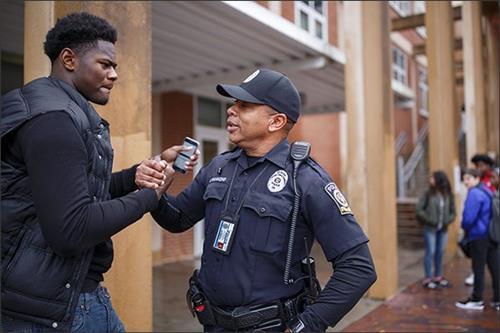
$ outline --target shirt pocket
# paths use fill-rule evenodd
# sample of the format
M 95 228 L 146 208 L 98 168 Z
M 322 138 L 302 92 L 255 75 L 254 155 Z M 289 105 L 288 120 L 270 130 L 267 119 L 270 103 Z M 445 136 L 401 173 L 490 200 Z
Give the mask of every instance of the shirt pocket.
M 224 202 L 223 201 L 225 197 L 229 187 L 227 183 L 215 182 L 208 184 L 203 195 L 203 198 L 206 204 L 205 213 L 205 236 L 212 240 L 212 236 L 214 235 L 221 217 L 221 213 L 223 206 Z
M 287 241 L 290 213 L 292 209 L 292 204 L 291 200 L 281 196 L 264 195 L 261 193 L 251 192 L 248 196 L 243 205 L 244 208 L 251 211 L 246 214 L 255 226 L 255 231 L 254 236 L 250 243 L 250 248 L 256 251 L 269 254 L 274 254 L 284 252 Z

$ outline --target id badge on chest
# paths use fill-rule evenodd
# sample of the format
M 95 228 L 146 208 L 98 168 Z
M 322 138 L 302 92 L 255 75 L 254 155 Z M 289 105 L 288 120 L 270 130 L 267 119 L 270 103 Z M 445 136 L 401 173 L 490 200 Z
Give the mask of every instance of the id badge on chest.
M 238 215 L 225 214 L 223 213 L 220 219 L 218 229 L 213 243 L 212 250 L 228 255 L 230 252 L 232 245 L 235 236 L 239 218 Z

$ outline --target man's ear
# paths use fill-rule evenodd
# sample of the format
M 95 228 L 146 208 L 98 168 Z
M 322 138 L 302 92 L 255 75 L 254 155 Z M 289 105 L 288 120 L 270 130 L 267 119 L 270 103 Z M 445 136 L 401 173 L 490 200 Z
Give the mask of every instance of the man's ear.
M 287 123 L 287 117 L 285 114 L 279 113 L 280 114 L 273 115 L 270 119 L 269 125 L 268 128 L 270 132 L 273 132 L 278 131 L 285 127 Z
M 78 66 L 79 60 L 76 54 L 72 49 L 68 48 L 64 48 L 60 53 L 58 59 L 60 61 L 62 66 L 67 70 L 71 72 L 75 71 Z

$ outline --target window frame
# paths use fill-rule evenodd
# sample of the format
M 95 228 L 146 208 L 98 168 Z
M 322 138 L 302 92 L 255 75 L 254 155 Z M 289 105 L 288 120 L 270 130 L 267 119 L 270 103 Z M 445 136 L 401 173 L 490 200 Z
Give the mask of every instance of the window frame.
M 224 129 L 226 128 L 226 116 L 227 108 L 234 103 L 227 100 L 218 99 L 204 96 L 200 95 L 196 95 L 196 111 L 195 126 L 200 126 L 209 128 Z M 209 101 L 217 102 L 219 105 L 220 119 L 220 123 L 217 127 L 212 125 L 202 124 L 201 125 L 199 115 L 200 113 L 200 99 L 211 100 Z
M 295 1 L 295 23 L 301 30 L 305 31 L 310 35 L 322 41 L 328 42 L 328 17 L 327 13 L 328 9 L 327 5 L 327 1 L 322 1 L 322 7 L 323 13 L 319 13 L 314 7 L 314 1 L 308 1 L 307 5 L 302 1 Z M 301 12 L 303 12 L 307 15 L 308 19 L 308 30 L 302 28 L 301 23 Z M 322 24 L 322 36 L 321 38 L 316 35 L 316 21 Z
M 428 107 L 429 100 L 428 77 L 428 69 L 422 66 L 417 66 L 417 76 L 418 74 L 417 82 L 418 100 L 419 114 L 424 117 L 428 118 L 429 114 Z M 425 82 L 422 78 L 422 74 L 425 75 Z M 425 95 L 425 103 L 423 103 L 423 97 Z
M 406 53 L 398 47 L 393 45 L 391 51 L 392 49 L 392 79 L 400 83 L 406 87 L 408 87 L 409 86 L 408 81 L 408 57 Z M 398 60 L 400 60 L 394 57 L 395 52 L 398 53 L 397 55 L 401 56 L 402 60 L 403 67 L 399 66 Z M 402 79 L 401 81 L 399 78 L 400 76 Z M 399 76 L 394 74 L 399 74 Z
M 411 1 L 389 1 L 390 6 L 402 17 L 405 17 L 411 15 L 412 11 L 411 5 Z M 403 4 L 408 6 L 407 7 L 406 10 L 403 5 Z

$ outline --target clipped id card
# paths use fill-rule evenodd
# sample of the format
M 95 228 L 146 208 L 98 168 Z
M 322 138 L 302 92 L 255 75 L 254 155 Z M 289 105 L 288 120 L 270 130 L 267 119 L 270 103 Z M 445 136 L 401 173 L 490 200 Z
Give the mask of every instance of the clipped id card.
M 237 217 L 236 219 L 229 216 L 225 216 L 221 218 L 216 236 L 213 245 L 213 250 L 228 255 L 231 249 L 232 243 L 236 233 L 237 221 Z

